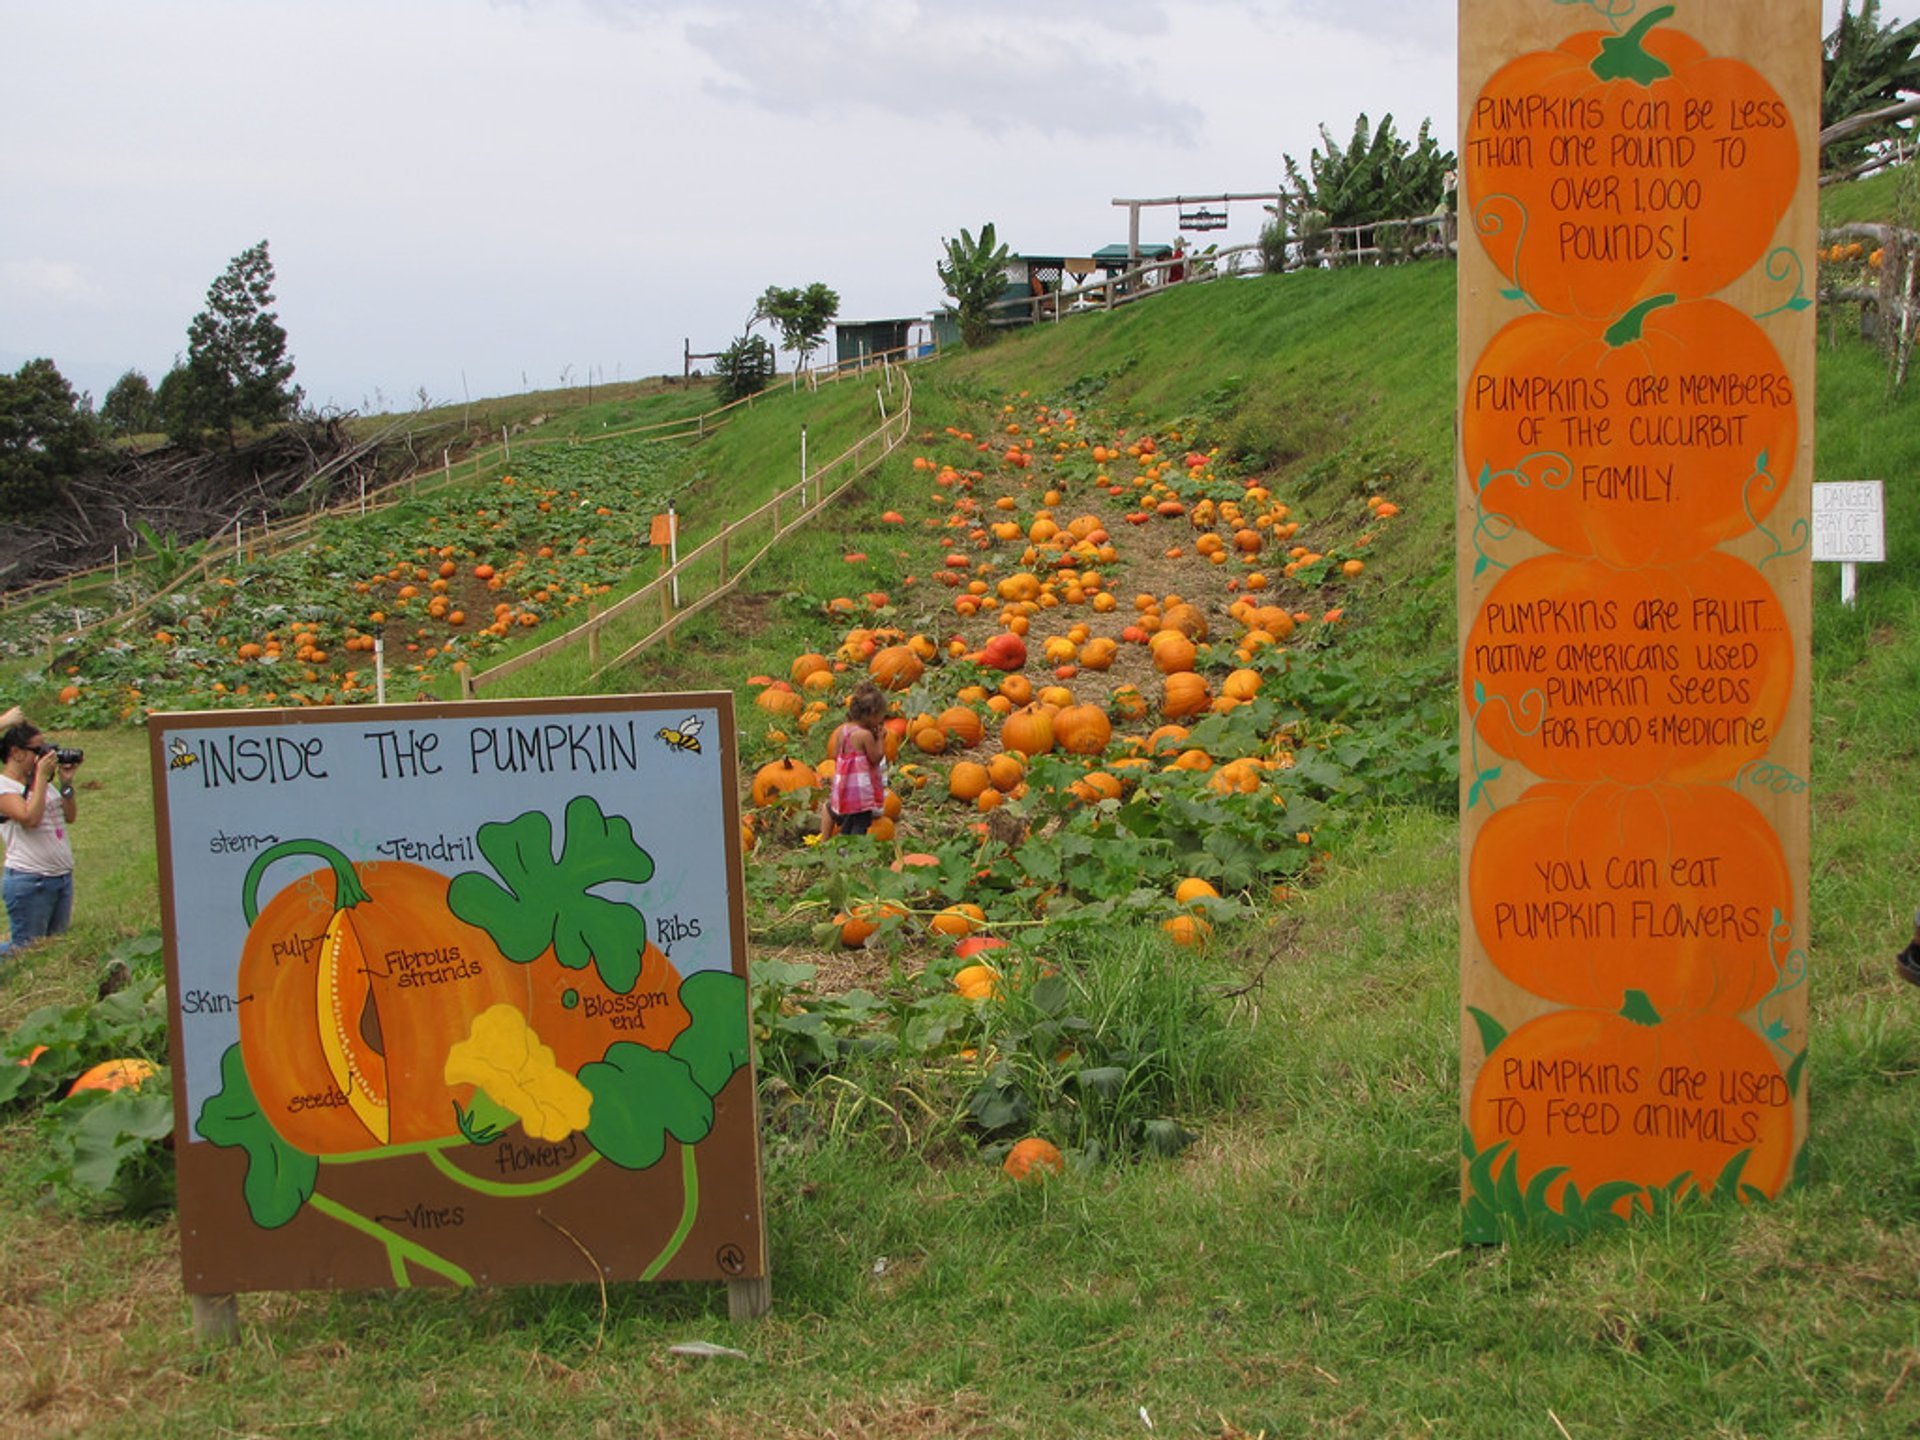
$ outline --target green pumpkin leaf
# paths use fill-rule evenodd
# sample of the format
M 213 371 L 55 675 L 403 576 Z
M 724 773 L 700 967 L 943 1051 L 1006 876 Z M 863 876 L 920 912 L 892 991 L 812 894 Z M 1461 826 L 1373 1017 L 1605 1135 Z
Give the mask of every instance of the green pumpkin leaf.
M 585 1137 L 604 1158 L 627 1170 L 647 1170 L 663 1157 L 668 1136 L 687 1145 L 697 1144 L 712 1129 L 713 1103 L 682 1059 L 625 1041 L 610 1046 L 605 1059 L 582 1066 L 578 1078 L 594 1097 Z
M 246 1074 L 239 1044 L 230 1046 L 221 1058 L 221 1090 L 204 1103 L 197 1124 L 198 1135 L 219 1147 L 243 1147 L 249 1159 L 242 1194 L 255 1223 L 268 1230 L 290 1222 L 315 1191 L 319 1160 L 283 1141 L 261 1111 Z
M 551 948 L 560 964 L 575 971 L 595 964 L 603 983 L 619 994 L 629 993 L 640 975 L 649 932 L 646 917 L 636 906 L 593 894 L 595 887 L 612 882 L 644 884 L 654 876 L 653 859 L 634 839 L 631 823 L 622 817 L 604 815 L 594 797 L 581 795 L 569 802 L 564 813 L 565 837 L 558 859 L 554 857 L 552 824 L 546 813 L 532 810 L 511 821 L 482 824 L 475 835 L 478 848 L 502 879 L 497 881 L 478 871 L 456 875 L 448 889 L 448 907 L 457 917 L 487 932 L 510 961 L 527 964 Z
M 746 984 L 730 971 L 698 971 L 681 982 L 680 999 L 690 1018 L 690 1025 L 675 1039 L 668 1052 L 684 1064 L 701 1090 L 710 1098 L 718 1095 L 738 1069 L 747 1064 L 750 1056 Z

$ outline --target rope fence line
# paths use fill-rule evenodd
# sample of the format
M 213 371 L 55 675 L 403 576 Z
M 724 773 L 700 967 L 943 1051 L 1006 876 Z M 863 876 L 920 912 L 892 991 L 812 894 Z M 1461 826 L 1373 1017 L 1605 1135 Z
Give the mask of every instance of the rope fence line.
M 482 672 L 462 671 L 463 696 L 469 698 L 536 664 L 585 645 L 595 679 L 627 663 L 727 595 L 788 535 L 820 516 L 854 484 L 869 474 L 907 439 L 912 423 L 912 381 L 904 363 L 898 364 L 905 392 L 898 410 L 838 456 L 752 510 L 728 522 L 721 530 L 643 586 L 574 628 Z M 605 629 L 656 604 L 660 608 L 660 624 L 610 660 L 600 664 L 599 653 Z M 731 551 L 736 537 L 770 522 L 772 532 L 752 555 L 735 567 Z M 676 598 L 681 584 L 711 566 L 718 566 L 715 584 L 697 599 L 681 606 Z M 876 363 L 895 364 L 891 352 L 883 357 L 865 357 L 865 365 L 844 367 L 857 376 Z M 826 484 L 844 470 L 830 491 Z

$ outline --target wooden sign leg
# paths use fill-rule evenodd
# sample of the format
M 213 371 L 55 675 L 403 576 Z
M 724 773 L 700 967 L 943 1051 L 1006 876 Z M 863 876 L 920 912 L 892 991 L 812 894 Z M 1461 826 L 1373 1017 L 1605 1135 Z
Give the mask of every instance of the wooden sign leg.
M 741 1321 L 756 1319 L 767 1313 L 771 1302 L 770 1276 L 727 1281 L 730 1320 Z
M 195 1294 L 190 1296 L 193 1332 L 196 1339 L 217 1344 L 236 1344 L 239 1337 L 237 1302 L 235 1295 L 211 1295 Z

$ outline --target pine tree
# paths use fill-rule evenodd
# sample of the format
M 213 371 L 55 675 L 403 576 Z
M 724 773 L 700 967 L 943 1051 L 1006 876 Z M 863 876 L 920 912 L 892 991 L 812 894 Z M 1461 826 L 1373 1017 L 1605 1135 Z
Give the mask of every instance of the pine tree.
M 287 355 L 287 337 L 273 309 L 274 271 L 265 239 L 236 256 L 207 292 L 207 307 L 190 324 L 183 384 L 174 388 L 167 418 L 169 433 L 177 440 L 192 440 L 207 432 L 224 432 L 232 445 L 239 426 L 267 426 L 292 417 L 303 395 L 290 381 L 295 367 Z

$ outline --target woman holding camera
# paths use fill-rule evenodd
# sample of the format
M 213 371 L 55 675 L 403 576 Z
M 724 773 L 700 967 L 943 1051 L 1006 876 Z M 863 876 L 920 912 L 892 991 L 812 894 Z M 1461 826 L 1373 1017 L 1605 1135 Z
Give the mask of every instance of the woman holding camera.
M 0 838 L 5 844 L 5 871 L 0 885 L 12 936 L 0 949 L 1 956 L 47 936 L 66 932 L 72 914 L 74 857 L 67 830 L 78 812 L 72 773 L 79 762 L 62 763 L 62 754 L 45 743 L 38 729 L 22 721 L 0 732 Z

